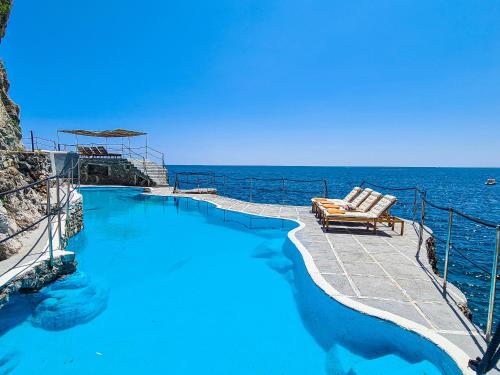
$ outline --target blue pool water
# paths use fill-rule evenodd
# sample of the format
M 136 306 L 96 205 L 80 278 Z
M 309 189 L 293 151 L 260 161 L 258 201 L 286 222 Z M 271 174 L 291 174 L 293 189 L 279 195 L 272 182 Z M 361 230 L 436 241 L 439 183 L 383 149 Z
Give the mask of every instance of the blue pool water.
M 296 223 L 275 219 L 267 219 L 222 211 L 209 204 L 182 199 L 141 196 L 137 189 L 84 189 L 85 211 L 85 229 L 70 241 L 69 248 L 76 252 L 79 265 L 77 273 L 52 284 L 38 293 L 16 297 L 0 311 L 0 374 L 330 374 L 458 374 L 459 370 L 443 352 L 428 341 L 394 325 L 353 311 L 332 300 L 315 285 L 307 273 L 300 254 L 286 236 Z
M 417 186 L 427 191 L 429 200 L 445 207 L 452 206 L 474 216 L 500 224 L 500 184 L 495 186 L 485 186 L 486 178 L 494 178 L 500 182 L 500 168 L 434 168 L 346 167 L 298 167 L 170 166 L 170 182 L 174 184 L 176 172 L 191 171 L 213 172 L 219 175 L 228 175 L 227 179 L 200 178 L 192 177 L 187 181 L 185 177 L 181 179 L 181 187 L 211 186 L 215 184 L 221 194 L 240 199 L 268 203 L 285 203 L 295 205 L 309 204 L 310 197 L 323 194 L 323 182 L 310 183 L 290 182 L 253 180 L 250 185 L 249 181 L 236 180 L 245 177 L 255 177 L 263 179 L 284 178 L 299 180 L 328 180 L 328 196 L 333 197 L 343 196 L 353 187 L 365 181 L 388 187 L 406 187 Z M 455 216 L 452 241 L 454 246 L 451 253 L 449 276 L 452 282 L 464 292 L 473 315 L 473 321 L 484 328 L 486 320 L 490 283 L 490 276 L 494 249 L 495 230 L 474 223 L 459 217 Z M 438 267 L 442 276 L 444 263 L 445 242 L 447 234 L 448 214 L 428 206 L 426 212 L 426 223 L 434 232 L 438 240 L 437 245 Z M 396 195 L 399 201 L 392 212 L 408 219 L 413 219 L 414 192 L 410 191 L 399 191 L 375 188 L 383 193 Z M 500 301 L 496 300 L 495 321 L 500 315 Z M 420 200 L 416 216 L 420 217 Z

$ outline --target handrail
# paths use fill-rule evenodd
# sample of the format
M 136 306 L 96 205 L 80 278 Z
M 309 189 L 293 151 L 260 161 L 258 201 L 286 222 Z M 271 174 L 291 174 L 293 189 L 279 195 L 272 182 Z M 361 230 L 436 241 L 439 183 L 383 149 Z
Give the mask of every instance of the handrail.
M 23 191 L 37 185 L 44 183 L 48 185 L 50 181 L 61 179 L 65 179 L 63 175 L 65 171 L 68 175 L 67 180 L 72 183 L 74 170 L 79 167 L 79 161 L 70 168 L 68 168 L 69 162 L 70 161 L 66 161 L 66 163 L 61 170 L 59 174 L 42 179 L 26 185 L 21 186 L 21 187 L 0 193 L 0 198 L 4 198 L 8 195 L 10 195 L 20 191 Z M 32 223 L 28 228 L 24 228 L 17 232 L 8 236 L 0 241 L 0 244 L 9 240 L 31 228 L 36 225 Z M 41 217 L 43 218 L 47 218 L 48 214 Z M 50 194 L 50 191 L 47 191 L 47 194 Z M 69 176 L 71 172 L 71 179 Z M 75 190 L 73 189 L 71 192 Z

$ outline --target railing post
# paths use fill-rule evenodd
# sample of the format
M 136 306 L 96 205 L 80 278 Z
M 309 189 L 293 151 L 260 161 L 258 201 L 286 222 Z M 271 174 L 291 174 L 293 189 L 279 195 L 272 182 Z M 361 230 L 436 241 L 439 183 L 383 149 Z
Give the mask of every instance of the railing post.
M 426 194 L 425 190 L 422 194 L 421 214 L 420 224 L 419 235 L 418 247 L 418 251 L 420 251 L 423 241 L 423 234 L 425 222 L 425 214 L 426 198 Z
M 324 197 L 325 199 L 328 195 L 328 184 L 326 179 L 323 180 L 324 188 Z
M 285 198 L 285 180 L 286 179 L 282 178 L 282 203 L 284 206 Z
M 249 191 L 250 197 L 250 202 L 252 202 L 253 185 L 253 178 L 250 178 L 250 187 Z
M 496 293 L 496 283 L 498 268 L 498 262 L 500 250 L 500 225 L 498 225 L 496 229 L 496 240 L 495 249 L 492 267 L 491 278 L 490 294 L 489 298 L 488 317 L 486 329 L 486 339 L 489 341 L 491 337 L 493 322 L 494 309 Z
M 71 170 L 70 174 L 71 176 L 70 181 L 72 188 L 74 185 L 74 166 L 73 159 L 71 165 Z
M 413 222 L 417 221 L 416 220 L 417 210 L 417 201 L 418 191 L 415 187 L 414 194 L 413 211 Z
M 66 221 L 70 220 L 69 219 L 70 198 L 71 191 L 70 178 L 70 172 L 68 169 L 68 176 L 67 187 L 66 206 Z
M 49 263 L 52 268 L 53 264 L 54 264 L 53 253 L 52 231 L 51 213 L 50 184 L 50 179 L 47 179 L 46 188 L 47 186 L 47 202 L 46 200 L 47 208 L 47 216 L 48 220 L 47 225 L 48 240 L 49 246 L 49 256 L 50 258 Z
M 35 148 L 34 141 L 34 137 L 33 132 L 31 129 L 30 134 L 31 140 L 32 152 L 34 152 Z
M 446 247 L 445 254 L 444 272 L 443 279 L 443 293 L 446 293 L 447 283 L 448 274 L 449 260 L 449 256 L 451 248 L 452 243 L 451 240 L 452 233 L 453 217 L 453 208 L 450 207 L 449 211 L 448 230 Z
M 197 175 L 197 188 L 199 194 L 200 192 L 200 186 L 199 175 Z
M 63 240 L 62 236 L 61 215 L 61 211 L 60 190 L 60 179 L 58 174 L 56 177 L 56 189 L 57 209 L 57 221 L 58 229 L 57 227 L 58 232 L 59 244 L 59 249 L 63 248 L 62 247 L 62 240 Z
M 81 165 L 80 160 L 78 157 L 77 164 L 77 171 L 78 175 L 77 182 L 77 187 L 80 188 L 81 182 L 80 171 L 81 173 Z
M 174 194 L 176 193 L 178 189 L 179 181 L 178 174 L 176 173 L 175 177 L 174 188 L 173 192 Z

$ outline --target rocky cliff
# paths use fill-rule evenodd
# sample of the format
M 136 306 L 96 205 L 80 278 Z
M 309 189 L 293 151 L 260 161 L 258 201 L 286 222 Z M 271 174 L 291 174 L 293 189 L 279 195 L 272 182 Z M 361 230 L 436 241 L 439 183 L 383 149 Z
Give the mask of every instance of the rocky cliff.
M 19 108 L 10 98 L 8 94 L 10 87 L 3 61 L 0 60 L 0 192 L 11 190 L 44 178 L 48 176 L 50 166 L 48 154 L 25 152 L 21 140 L 21 132 L 19 112 Z M 36 187 L 0 198 L 0 241 L 10 234 L 14 233 L 38 219 L 43 213 L 43 208 L 41 202 L 45 201 L 46 191 L 45 186 L 36 186 Z M 12 4 L 12 0 L 0 0 L 0 44 L 5 32 Z M 0 260 L 7 258 L 18 250 L 20 245 L 19 241 L 14 239 L 0 244 Z
M 3 60 L 0 60 L 0 150 L 9 150 L 18 151 L 22 149 L 21 140 L 21 133 L 19 113 L 19 108 L 10 98 L 8 94 L 10 86 Z M 12 0 L 0 0 L 0 44 L 5 33 L 9 16 L 12 5 Z

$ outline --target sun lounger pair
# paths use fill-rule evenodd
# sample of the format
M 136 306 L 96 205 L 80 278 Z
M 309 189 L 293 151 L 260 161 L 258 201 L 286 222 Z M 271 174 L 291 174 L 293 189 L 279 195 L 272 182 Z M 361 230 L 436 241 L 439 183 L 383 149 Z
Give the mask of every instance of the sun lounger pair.
M 385 196 L 368 188 L 364 190 L 356 186 L 344 199 L 335 199 L 313 198 L 312 203 L 313 211 L 320 220 L 325 230 L 328 230 L 331 222 L 365 222 L 368 230 L 370 225 L 373 225 L 375 233 L 377 229 L 377 223 L 386 223 L 394 229 L 396 223 L 401 224 L 401 236 L 404 232 L 404 221 L 396 217 L 390 215 L 390 209 L 397 201 L 396 197 L 389 195 Z

